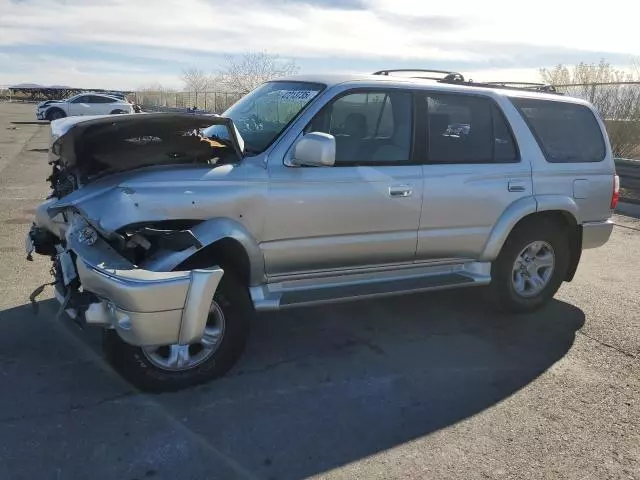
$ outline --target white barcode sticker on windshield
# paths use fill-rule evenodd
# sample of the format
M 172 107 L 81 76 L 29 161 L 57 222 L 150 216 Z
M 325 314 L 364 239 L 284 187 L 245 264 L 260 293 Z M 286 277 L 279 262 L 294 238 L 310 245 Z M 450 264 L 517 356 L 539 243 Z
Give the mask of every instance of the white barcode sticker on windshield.
M 279 97 L 283 100 L 309 100 L 315 96 L 319 92 L 311 90 L 282 90 Z

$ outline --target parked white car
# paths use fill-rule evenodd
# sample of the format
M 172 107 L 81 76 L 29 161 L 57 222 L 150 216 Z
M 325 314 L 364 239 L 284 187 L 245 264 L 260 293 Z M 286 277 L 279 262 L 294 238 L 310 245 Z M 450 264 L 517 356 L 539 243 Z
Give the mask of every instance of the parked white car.
M 82 93 L 69 98 L 65 100 L 43 102 L 37 105 L 36 112 L 37 119 L 42 120 L 53 120 L 70 116 L 100 115 L 115 114 L 123 114 L 134 113 L 133 105 L 125 100 L 110 95 L 91 93 Z

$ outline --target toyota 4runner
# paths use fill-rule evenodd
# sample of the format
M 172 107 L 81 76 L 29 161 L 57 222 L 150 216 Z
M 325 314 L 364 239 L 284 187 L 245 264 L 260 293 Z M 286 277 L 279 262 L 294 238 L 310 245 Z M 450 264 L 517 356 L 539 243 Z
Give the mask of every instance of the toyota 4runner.
M 485 286 L 499 308 L 515 312 L 534 311 L 549 301 L 563 282 L 573 279 L 583 249 L 603 246 L 612 232 L 611 216 L 618 197 L 618 181 L 604 124 L 588 102 L 558 94 L 548 86 L 474 83 L 453 72 L 417 71 L 413 77 L 400 77 L 398 71 L 382 71 L 370 76 L 298 76 L 264 83 L 219 116 L 159 114 L 63 119 L 52 122 L 50 197 L 39 207 L 27 241 L 28 259 L 33 251 L 51 257 L 60 310 L 83 324 L 103 327 L 105 352 L 116 369 L 140 388 L 153 391 L 173 390 L 203 382 L 225 373 L 239 359 L 246 342 L 253 312 L 456 287 Z

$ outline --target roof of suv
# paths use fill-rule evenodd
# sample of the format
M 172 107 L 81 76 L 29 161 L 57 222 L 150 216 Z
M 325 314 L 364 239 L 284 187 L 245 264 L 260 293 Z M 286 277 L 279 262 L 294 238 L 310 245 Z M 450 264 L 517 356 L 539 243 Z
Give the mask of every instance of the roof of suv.
M 467 83 L 441 82 L 434 80 L 412 77 L 406 77 L 387 75 L 340 74 L 306 74 L 278 78 L 277 81 L 297 81 L 319 83 L 324 84 L 328 87 L 345 84 L 356 86 L 364 84 L 383 84 L 387 86 L 403 88 L 423 88 L 433 90 L 439 90 L 443 92 L 476 93 L 514 97 L 542 98 L 544 99 L 589 105 L 586 101 L 578 98 L 551 93 L 542 92 L 534 90 L 501 88 L 500 86 L 480 86 L 475 83 Z

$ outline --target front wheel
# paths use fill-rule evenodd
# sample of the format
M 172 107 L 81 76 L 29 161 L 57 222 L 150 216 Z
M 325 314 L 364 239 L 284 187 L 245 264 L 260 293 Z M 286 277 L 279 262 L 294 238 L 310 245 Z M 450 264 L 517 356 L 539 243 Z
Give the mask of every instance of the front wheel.
M 120 374 L 141 390 L 153 392 L 175 391 L 209 381 L 224 374 L 237 362 L 244 350 L 249 333 L 253 307 L 246 288 L 230 274 L 225 272 L 212 301 L 204 334 L 200 342 L 189 345 L 172 345 L 153 347 L 135 347 L 123 341 L 115 331 L 109 330 L 104 331 L 103 346 L 108 360 Z
M 66 117 L 66 114 L 61 110 L 57 108 L 53 109 L 52 109 L 47 112 L 46 117 L 49 121 L 52 121 Z
M 554 222 L 542 219 L 529 222 L 516 228 L 510 235 L 493 265 L 491 287 L 493 295 L 499 309 L 518 313 L 534 311 L 546 304 L 555 294 L 566 276 L 569 262 L 569 245 L 567 240 L 566 229 Z

